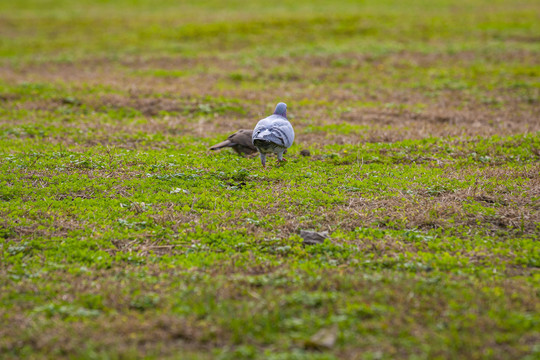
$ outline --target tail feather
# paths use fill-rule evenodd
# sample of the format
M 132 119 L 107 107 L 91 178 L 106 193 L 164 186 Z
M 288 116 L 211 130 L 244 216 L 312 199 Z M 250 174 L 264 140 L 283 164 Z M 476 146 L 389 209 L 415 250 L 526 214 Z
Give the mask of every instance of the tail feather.
M 228 140 L 226 140 L 213 146 L 208 149 L 212 150 L 218 150 L 227 147 L 231 147 L 235 144 Z

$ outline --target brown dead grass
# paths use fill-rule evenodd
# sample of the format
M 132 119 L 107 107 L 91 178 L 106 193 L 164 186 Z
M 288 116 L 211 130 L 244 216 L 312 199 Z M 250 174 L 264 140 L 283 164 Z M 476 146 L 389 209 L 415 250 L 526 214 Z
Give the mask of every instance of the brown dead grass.
M 351 230 L 360 226 L 378 223 L 383 226 L 394 223 L 401 224 L 407 228 L 427 229 L 440 227 L 445 228 L 452 228 L 459 225 L 470 226 L 474 228 L 482 228 L 495 234 L 498 230 L 513 230 L 525 234 L 532 235 L 537 233 L 540 222 L 540 206 L 532 200 L 540 195 L 540 181 L 536 175 L 540 169 L 536 167 L 525 171 L 512 171 L 496 169 L 488 169 L 477 171 L 471 170 L 450 174 L 449 178 L 464 181 L 466 176 L 473 173 L 477 180 L 475 185 L 466 189 L 453 190 L 439 194 L 432 194 L 421 188 L 415 190 L 416 194 L 412 195 L 408 194 L 396 197 L 373 200 L 364 198 L 360 195 L 351 195 L 350 202 L 337 208 L 351 215 L 340 221 L 339 216 L 334 212 L 328 212 L 328 224 L 339 224 L 339 228 Z M 484 190 L 491 185 L 489 180 L 498 177 L 501 183 L 504 179 L 522 177 L 529 180 L 523 190 L 510 192 L 504 184 L 497 185 L 495 189 Z M 473 201 L 483 202 L 486 207 L 494 207 L 496 215 L 492 216 L 476 212 L 466 212 L 462 205 Z
M 540 123 L 536 121 L 537 117 L 532 109 L 523 109 L 517 104 L 508 104 L 502 109 L 477 108 L 473 110 L 454 110 L 452 105 L 445 107 L 430 107 L 420 112 L 414 111 L 365 108 L 351 110 L 339 115 L 330 115 L 323 109 L 305 108 L 292 119 L 297 135 L 296 142 L 308 145 L 347 144 L 356 144 L 366 142 L 394 142 L 406 139 L 420 139 L 430 137 L 461 137 L 507 135 L 540 131 Z M 77 125 L 78 130 L 91 132 L 86 145 L 105 144 L 115 144 L 129 147 L 129 143 L 121 144 L 123 139 L 115 140 L 115 137 L 141 133 L 151 134 L 207 136 L 211 134 L 227 134 L 242 128 L 249 128 L 261 115 L 255 115 L 255 106 L 251 106 L 247 115 L 228 113 L 217 115 L 192 115 L 203 102 L 189 98 L 155 98 L 151 96 L 145 97 L 141 95 L 126 97 L 117 95 L 102 97 L 85 105 L 105 113 L 109 109 L 133 109 L 140 112 L 147 120 L 110 122 L 106 121 L 94 121 Z M 20 109 L 54 111 L 65 105 L 59 100 L 21 102 L 13 107 Z M 308 127 L 347 123 L 364 127 L 348 134 L 330 133 L 323 131 L 307 131 Z M 59 135 L 50 139 L 55 142 L 68 142 L 65 136 Z M 18 121 L 23 124 L 28 123 L 32 118 L 24 118 Z M 10 120 L 8 124 L 13 125 L 17 123 Z
M 264 71 L 242 66 L 232 59 L 209 57 L 194 59 L 172 58 L 159 58 L 149 59 L 135 58 L 114 62 L 104 59 L 90 60 L 64 64 L 52 63 L 30 64 L 17 67 L 6 65 L 0 67 L 0 74 L 6 82 L 14 84 L 28 81 L 67 84 L 76 91 L 89 86 L 105 87 L 104 93 L 85 95 L 74 103 L 63 98 L 22 100 L 14 94 L 1 94 L 0 99 L 6 109 L 21 109 L 39 111 L 56 111 L 66 108 L 76 110 L 82 105 L 98 112 L 106 112 L 110 109 L 133 109 L 141 113 L 146 121 L 92 121 L 74 125 L 81 130 L 92 130 L 92 135 L 87 138 L 88 145 L 113 143 L 120 145 L 122 141 L 115 140 L 115 135 L 142 133 L 153 134 L 208 136 L 233 132 L 240 128 L 249 128 L 269 111 L 267 107 L 278 99 L 287 97 L 299 144 L 356 144 L 360 142 L 393 142 L 405 139 L 419 139 L 429 137 L 456 137 L 506 135 L 540 131 L 540 123 L 537 115 L 540 110 L 537 102 L 527 102 L 514 92 L 501 89 L 483 90 L 487 96 L 496 100 L 496 104 L 484 103 L 470 96 L 467 91 L 441 90 L 434 97 L 424 89 L 399 87 L 391 88 L 378 82 L 378 73 L 385 74 L 385 69 L 396 70 L 417 66 L 428 67 L 451 63 L 467 66 L 478 60 L 477 54 L 465 52 L 452 55 L 403 52 L 376 58 L 351 54 L 298 58 L 292 72 L 307 73 L 312 75 L 277 79 L 269 76 L 291 62 L 291 58 L 260 58 L 258 65 Z M 205 96 L 237 99 L 241 101 L 246 114 L 228 112 L 218 115 L 197 113 L 198 106 L 211 100 L 202 100 Z M 349 134 L 304 131 L 308 126 L 345 124 L 367 127 Z M 490 63 L 509 61 L 535 62 L 533 54 L 523 51 L 488 55 Z M 230 79 L 230 73 L 247 73 L 249 82 L 268 81 L 268 86 L 244 87 Z M 140 73 L 152 69 L 186 70 L 186 75 L 179 77 L 158 77 Z M 6 125 L 32 122 L 31 116 L 16 120 L 9 118 L 0 121 Z M 359 69 L 367 64 L 375 69 L 370 78 L 363 79 Z M 313 104 L 294 106 L 307 99 L 317 99 Z M 70 141 L 63 136 L 50 139 L 56 142 Z M 355 106 L 359 101 L 379 105 Z M 399 104 L 399 109 L 387 108 L 386 104 Z M 321 80 L 316 85 L 309 83 L 314 78 Z M 421 103 L 421 109 L 413 110 Z

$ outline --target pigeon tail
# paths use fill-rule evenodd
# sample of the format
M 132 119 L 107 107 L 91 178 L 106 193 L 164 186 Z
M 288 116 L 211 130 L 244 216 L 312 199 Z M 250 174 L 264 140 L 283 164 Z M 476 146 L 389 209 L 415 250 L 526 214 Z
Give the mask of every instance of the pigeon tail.
M 235 145 L 235 144 L 228 140 L 226 140 L 209 148 L 211 150 L 218 150 L 227 147 L 231 147 Z

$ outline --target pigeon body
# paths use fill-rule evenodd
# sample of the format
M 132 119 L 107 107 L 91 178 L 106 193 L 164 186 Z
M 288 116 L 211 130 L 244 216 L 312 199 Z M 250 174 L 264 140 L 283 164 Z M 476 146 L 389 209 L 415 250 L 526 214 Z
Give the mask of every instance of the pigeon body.
M 287 106 L 283 103 L 279 103 L 272 115 L 259 121 L 253 131 L 252 140 L 254 145 L 260 154 L 262 166 L 265 167 L 266 159 L 266 154 L 276 153 L 279 162 L 284 161 L 283 155 L 289 147 L 293 144 L 294 138 L 294 131 L 292 126 L 286 117 L 286 110 Z
M 230 147 L 236 152 L 240 155 L 247 154 L 245 155 L 250 155 L 257 152 L 256 148 L 252 142 L 252 136 L 253 130 L 242 129 L 237 132 L 229 136 L 226 140 L 211 147 L 210 146 L 210 150 L 218 150 L 223 148 Z

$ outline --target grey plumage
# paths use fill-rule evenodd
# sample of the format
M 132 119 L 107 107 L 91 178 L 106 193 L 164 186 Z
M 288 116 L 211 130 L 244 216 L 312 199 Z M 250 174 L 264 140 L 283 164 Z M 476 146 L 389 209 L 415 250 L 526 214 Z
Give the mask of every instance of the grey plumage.
M 274 153 L 278 156 L 278 161 L 284 161 L 283 156 L 287 149 L 293 144 L 294 138 L 294 131 L 292 126 L 286 117 L 286 110 L 287 106 L 283 103 L 278 103 L 273 115 L 259 121 L 253 131 L 252 139 L 254 145 L 260 153 L 261 161 L 264 168 L 266 161 L 266 154 Z
M 230 147 L 236 152 L 241 155 L 245 154 L 250 155 L 257 152 L 256 148 L 252 142 L 252 135 L 253 131 L 246 129 L 242 129 L 237 132 L 229 136 L 226 140 L 211 147 L 210 146 L 210 150 L 218 150 L 223 148 Z

